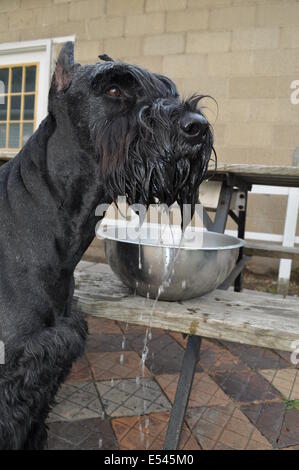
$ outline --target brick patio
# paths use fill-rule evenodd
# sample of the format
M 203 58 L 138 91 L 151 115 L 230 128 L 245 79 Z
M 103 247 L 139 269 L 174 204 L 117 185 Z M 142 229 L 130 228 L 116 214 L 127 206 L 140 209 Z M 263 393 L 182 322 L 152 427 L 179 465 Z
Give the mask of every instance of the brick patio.
M 156 329 L 152 331 L 148 357 L 142 370 L 141 357 L 144 345 L 145 328 L 119 323 L 89 316 L 88 320 L 90 333 L 85 356 L 74 365 L 72 372 L 57 396 L 57 404 L 49 418 L 49 449 L 162 449 L 171 407 L 173 402 L 186 340 L 179 334 Z M 201 361 L 197 369 L 179 448 L 187 450 L 208 449 L 299 449 L 299 411 L 297 407 L 299 398 L 299 369 L 291 364 L 287 353 L 230 343 L 204 339 L 202 343 Z

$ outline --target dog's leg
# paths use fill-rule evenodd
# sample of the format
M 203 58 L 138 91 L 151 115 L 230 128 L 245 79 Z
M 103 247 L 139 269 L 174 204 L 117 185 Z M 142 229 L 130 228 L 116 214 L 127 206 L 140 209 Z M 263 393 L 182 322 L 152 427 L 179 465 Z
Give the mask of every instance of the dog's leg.
M 68 317 L 59 318 L 55 326 L 48 328 L 33 336 L 18 353 L 0 372 L 0 449 L 35 449 L 44 447 L 46 436 L 46 430 L 45 423 L 50 407 L 54 404 L 55 396 L 60 385 L 70 370 L 73 362 L 83 354 L 87 330 L 86 322 L 76 310 Z
M 24 445 L 23 449 L 26 450 L 41 450 L 45 448 L 47 443 L 47 427 L 45 423 L 48 414 L 48 410 L 46 414 L 42 413 L 39 423 L 34 423 L 31 428 L 28 435 L 27 440 Z

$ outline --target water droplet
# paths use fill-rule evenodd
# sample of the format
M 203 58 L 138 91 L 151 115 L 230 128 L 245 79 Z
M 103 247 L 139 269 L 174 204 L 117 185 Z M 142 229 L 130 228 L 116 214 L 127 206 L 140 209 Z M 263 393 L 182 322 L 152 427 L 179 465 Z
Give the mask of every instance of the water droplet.
M 139 386 L 140 384 L 140 377 L 138 376 L 136 376 L 136 385 Z
M 124 354 L 121 354 L 120 359 L 120 364 L 123 365 L 124 361 Z
M 183 280 L 182 283 L 182 287 L 183 289 L 186 288 L 186 280 Z
M 99 449 L 101 449 L 103 445 L 103 441 L 101 437 L 99 440 Z
M 114 379 L 111 379 L 111 387 L 115 386 L 114 385 Z

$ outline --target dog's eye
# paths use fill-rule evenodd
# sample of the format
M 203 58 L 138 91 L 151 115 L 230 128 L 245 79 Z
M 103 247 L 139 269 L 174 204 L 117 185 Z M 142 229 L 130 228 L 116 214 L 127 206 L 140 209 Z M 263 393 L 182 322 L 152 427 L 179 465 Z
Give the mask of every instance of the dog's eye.
M 105 93 L 107 93 L 105 94 L 111 97 L 117 97 L 117 98 L 121 96 L 122 96 L 122 92 L 121 91 L 118 87 L 114 86 L 113 86 L 109 88 L 108 88 Z

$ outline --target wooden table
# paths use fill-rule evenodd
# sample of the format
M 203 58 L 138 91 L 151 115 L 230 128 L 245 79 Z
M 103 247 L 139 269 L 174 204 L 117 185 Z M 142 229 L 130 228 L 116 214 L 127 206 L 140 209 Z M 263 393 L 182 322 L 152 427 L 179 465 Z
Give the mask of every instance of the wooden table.
M 118 321 L 131 323 L 148 327 L 149 326 L 194 335 L 286 351 L 292 351 L 292 342 L 299 339 L 299 310 L 297 298 L 284 298 L 269 294 L 253 293 L 238 293 L 226 290 L 216 290 L 199 298 L 178 302 L 157 301 L 153 311 L 154 300 L 134 295 L 122 283 L 111 270 L 109 266 L 99 263 L 90 268 L 76 272 L 75 277 L 76 281 L 75 298 L 79 307 L 84 313 Z
M 237 164 L 219 164 L 216 171 L 209 170 L 208 175 L 210 177 L 212 176 L 214 180 L 222 181 L 226 178 L 228 174 L 236 176 L 241 178 L 243 182 L 249 185 L 258 184 L 276 186 L 299 187 L 299 166 L 279 166 L 259 165 Z
M 292 343 L 299 340 L 299 322 L 298 299 L 283 299 L 273 295 L 251 293 L 247 294 L 221 290 L 216 290 L 200 298 L 179 302 L 158 301 L 153 309 L 153 300 L 147 299 L 133 295 L 116 277 L 107 265 L 99 264 L 75 273 L 76 285 L 74 300 L 82 311 L 93 316 L 150 327 L 162 328 L 166 330 L 188 333 L 189 337 L 183 360 L 180 376 L 164 445 L 164 450 L 175 450 L 178 446 L 191 390 L 196 366 L 199 359 L 201 337 L 213 338 L 262 347 L 293 351 Z
M 77 274 L 77 287 L 75 295 L 82 310 L 87 313 L 121 321 L 178 331 L 189 335 L 165 441 L 164 450 L 172 450 L 177 448 L 179 442 L 197 363 L 200 353 L 201 337 L 217 338 L 245 344 L 291 351 L 293 341 L 299 339 L 299 317 L 297 300 L 287 300 L 274 297 L 240 293 L 242 286 L 241 274 L 248 258 L 243 256 L 243 250 L 240 250 L 237 265 L 226 281 L 220 286 L 221 290 L 217 290 L 203 297 L 185 302 L 158 302 L 153 313 L 152 300 L 131 296 L 129 292 L 110 272 L 103 272 L 103 266 L 92 271 Z M 239 165 L 221 165 L 212 179 L 222 181 L 219 199 L 214 222 L 204 209 L 204 223 L 208 230 L 223 233 L 229 216 L 236 222 L 239 237 L 244 239 L 248 192 L 253 184 L 272 184 L 299 186 L 299 170 L 295 167 L 274 167 Z M 242 205 L 236 210 L 231 209 L 232 196 L 236 190 L 242 191 L 243 199 Z M 225 290 L 234 283 L 235 293 Z

